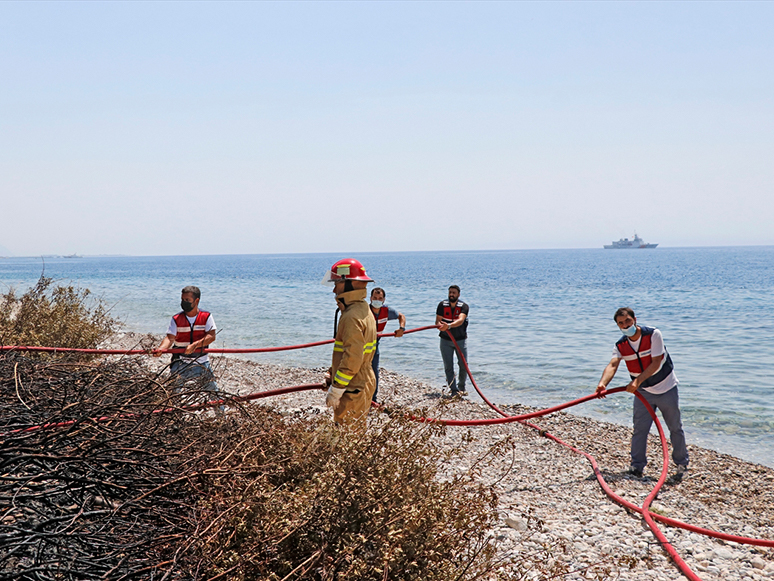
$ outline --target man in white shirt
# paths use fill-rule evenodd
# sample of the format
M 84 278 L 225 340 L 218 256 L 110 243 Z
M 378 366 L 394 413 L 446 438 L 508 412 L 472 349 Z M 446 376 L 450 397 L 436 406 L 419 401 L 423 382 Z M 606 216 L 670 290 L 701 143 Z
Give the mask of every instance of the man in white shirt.
M 159 357 L 162 351 L 169 348 L 184 348 L 185 352 L 181 354 L 173 354 L 170 369 L 171 374 L 178 377 L 182 380 L 193 379 L 203 376 L 209 380 L 205 388 L 210 391 L 219 391 L 210 366 L 208 355 L 203 350 L 210 344 L 215 341 L 217 328 L 211 314 L 198 308 L 201 295 L 200 289 L 195 286 L 186 286 L 181 292 L 181 304 L 182 312 L 172 317 L 166 335 L 157 349 L 154 353 L 154 357 Z
M 688 466 L 689 458 L 682 426 L 677 385 L 678 381 L 675 375 L 671 358 L 664 346 L 662 335 L 658 329 L 637 325 L 634 311 L 626 306 L 615 311 L 614 319 L 624 336 L 616 342 L 612 359 L 605 369 L 597 387 L 597 392 L 604 390 L 613 379 L 621 360 L 625 361 L 632 381 L 625 387 L 628 393 L 639 392 L 654 410 L 659 410 L 669 430 L 673 450 L 672 457 L 677 468 L 676 479 L 681 479 Z M 647 462 L 646 452 L 648 435 L 652 424 L 652 418 L 641 400 L 635 397 L 633 411 L 633 432 L 631 444 L 631 465 L 628 473 L 641 477 Z

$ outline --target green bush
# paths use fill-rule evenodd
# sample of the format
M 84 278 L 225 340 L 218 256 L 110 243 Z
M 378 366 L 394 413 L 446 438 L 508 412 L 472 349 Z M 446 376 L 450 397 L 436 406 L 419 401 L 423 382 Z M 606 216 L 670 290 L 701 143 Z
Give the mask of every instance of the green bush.
M 117 323 L 109 314 L 102 301 L 92 299 L 90 291 L 69 286 L 57 286 L 52 288 L 53 279 L 41 275 L 37 283 L 19 298 L 13 289 L 0 297 L 0 344 L 5 345 L 63 347 L 76 348 L 93 348 L 113 333 Z

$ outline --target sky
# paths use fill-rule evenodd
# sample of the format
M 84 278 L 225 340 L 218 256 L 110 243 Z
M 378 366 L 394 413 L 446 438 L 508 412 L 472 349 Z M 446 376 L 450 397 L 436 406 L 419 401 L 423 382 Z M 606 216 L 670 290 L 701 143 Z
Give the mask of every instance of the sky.
M 0 2 L 0 254 L 225 254 L 547 248 L 592 248 L 635 233 L 662 246 L 773 245 L 774 236 L 774 2 L 74 2 Z

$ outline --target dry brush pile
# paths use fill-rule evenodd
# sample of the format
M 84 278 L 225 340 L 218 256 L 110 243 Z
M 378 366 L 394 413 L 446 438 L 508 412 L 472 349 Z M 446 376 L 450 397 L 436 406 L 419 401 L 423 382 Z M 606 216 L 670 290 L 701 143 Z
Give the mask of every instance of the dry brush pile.
M 131 362 L 93 364 L 68 361 L 39 361 L 10 353 L 0 358 L 0 410 L 0 578 L 61 579 L 120 578 L 126 574 L 141 575 L 158 567 L 166 558 L 165 547 L 185 537 L 192 516 L 189 487 L 177 477 L 193 471 L 202 454 L 185 455 L 184 414 L 147 414 L 164 403 L 164 388 Z M 29 427 L 73 421 L 66 427 L 20 431 Z M 92 418 L 116 416 L 115 421 L 97 422 Z
M 289 418 L 261 406 L 242 407 L 222 418 L 211 412 L 189 413 L 182 403 L 207 394 L 194 384 L 182 394 L 132 360 L 85 362 L 32 358 L 9 352 L 0 357 L 0 579 L 473 579 L 491 575 L 498 567 L 489 531 L 497 517 L 493 490 L 477 483 L 477 467 L 456 477 L 440 478 L 440 469 L 454 453 L 436 444 L 440 426 L 417 426 L 396 418 L 379 420 L 365 433 L 334 430 L 328 418 L 300 415 Z M 24 431 L 31 426 L 66 423 L 63 427 Z M 508 450 L 505 443 L 488 454 L 492 459 Z M 150 413 L 168 407 L 169 413 Z

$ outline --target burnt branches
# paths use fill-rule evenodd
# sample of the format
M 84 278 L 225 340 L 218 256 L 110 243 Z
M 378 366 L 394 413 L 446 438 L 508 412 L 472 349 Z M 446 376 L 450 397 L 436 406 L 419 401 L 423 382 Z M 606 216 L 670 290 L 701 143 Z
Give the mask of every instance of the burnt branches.
M 380 580 L 394 579 L 467 580 L 497 577 L 497 562 L 490 530 L 497 519 L 496 497 L 491 487 L 480 484 L 478 477 L 488 463 L 507 464 L 508 442 L 490 449 L 483 459 L 462 471 L 448 469 L 456 452 L 443 443 L 444 427 L 436 424 L 415 424 L 400 417 L 373 416 L 368 431 L 345 431 L 335 428 L 327 418 L 311 415 L 284 416 L 260 405 L 243 405 L 225 416 L 210 410 L 192 413 L 184 410 L 185 403 L 212 398 L 204 382 L 177 392 L 178 385 L 158 378 L 132 359 L 85 363 L 33 358 L 11 353 L 0 358 L 0 579 L 151 579 Z M 59 428 L 23 430 L 45 424 L 60 424 Z
M 206 458 L 183 456 L 180 451 L 208 432 L 199 425 L 204 419 L 182 413 L 150 414 L 151 410 L 176 402 L 172 389 L 163 389 L 136 364 L 129 361 L 103 363 L 98 365 L 49 363 L 13 354 L 0 356 L 0 556 L 0 579 L 13 578 L 43 579 L 132 578 L 133 572 L 165 562 L 173 538 L 184 536 L 192 528 L 194 493 L 186 478 L 180 478 L 185 466 L 205 463 Z M 22 430 L 30 427 L 70 421 L 74 423 L 57 429 Z M 117 419 L 101 422 L 93 419 L 113 416 Z M 22 379 L 19 398 L 16 394 L 19 375 Z M 34 400 L 35 406 L 22 405 Z

